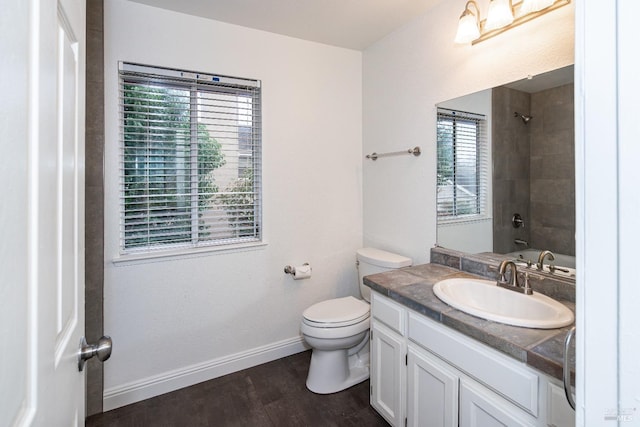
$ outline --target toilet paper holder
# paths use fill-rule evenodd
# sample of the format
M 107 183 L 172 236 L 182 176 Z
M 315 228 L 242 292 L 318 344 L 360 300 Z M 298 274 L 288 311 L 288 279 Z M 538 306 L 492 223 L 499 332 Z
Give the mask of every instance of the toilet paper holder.
M 284 272 L 287 274 L 295 275 L 296 269 L 295 271 L 295 267 L 293 267 L 290 265 L 286 265 L 284 268 Z M 304 263 L 303 266 L 307 266 L 310 264 L 308 263 Z

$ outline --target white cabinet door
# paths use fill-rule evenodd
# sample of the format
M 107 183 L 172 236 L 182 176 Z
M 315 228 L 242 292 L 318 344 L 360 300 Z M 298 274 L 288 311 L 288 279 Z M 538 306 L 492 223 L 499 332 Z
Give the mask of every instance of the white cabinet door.
M 399 426 L 404 425 L 404 416 L 403 412 L 404 406 L 406 367 L 405 362 L 406 352 L 405 341 L 403 337 L 375 321 L 372 324 L 370 377 L 371 391 L 371 405 L 393 426 Z
M 461 377 L 460 384 L 460 427 L 510 427 L 531 426 L 533 425 L 521 419 L 515 410 L 506 405 L 504 400 L 478 384 Z
M 458 426 L 458 373 L 434 356 L 427 352 L 409 345 L 408 354 L 407 378 L 408 384 L 407 405 L 408 409 L 407 414 L 408 426 L 435 427 L 451 427 Z
M 575 411 L 570 406 L 565 395 L 564 389 L 561 387 L 549 382 L 547 389 L 547 425 L 551 427 L 571 427 L 575 426 Z

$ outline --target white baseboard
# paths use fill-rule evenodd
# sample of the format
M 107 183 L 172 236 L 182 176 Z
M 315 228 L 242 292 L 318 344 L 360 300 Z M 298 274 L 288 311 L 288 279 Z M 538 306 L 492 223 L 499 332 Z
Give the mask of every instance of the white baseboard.
M 309 349 L 301 336 L 292 338 L 242 352 L 179 369 L 119 386 L 104 390 L 103 399 L 103 411 L 107 411 L 156 396 L 218 377 L 304 351 Z

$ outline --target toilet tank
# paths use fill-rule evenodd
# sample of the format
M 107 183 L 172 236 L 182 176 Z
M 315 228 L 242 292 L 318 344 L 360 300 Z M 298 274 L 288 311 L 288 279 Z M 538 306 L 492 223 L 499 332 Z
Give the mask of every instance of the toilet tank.
M 358 279 L 362 298 L 370 302 L 370 288 L 364 285 L 363 281 L 363 277 L 369 275 L 379 273 L 412 265 L 412 260 L 404 256 L 374 248 L 361 248 L 357 252 Z

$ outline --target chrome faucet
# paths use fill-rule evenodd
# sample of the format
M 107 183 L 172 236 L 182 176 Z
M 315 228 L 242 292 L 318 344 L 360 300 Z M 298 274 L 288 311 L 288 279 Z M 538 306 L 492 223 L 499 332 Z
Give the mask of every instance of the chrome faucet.
M 499 267 L 499 276 L 498 283 L 508 284 L 507 283 L 505 276 L 506 271 L 507 267 L 511 267 L 511 281 L 509 285 L 516 287 L 520 286 L 518 281 L 517 272 L 517 268 L 516 264 L 512 261 L 507 260 L 503 260 Z
M 519 282 L 516 264 L 512 261 L 508 260 L 503 260 L 499 267 L 499 276 L 497 282 L 497 286 L 501 287 L 528 295 L 532 295 L 532 290 L 529 284 L 529 277 L 528 273 L 525 273 L 524 286 L 521 286 Z M 505 277 L 506 271 L 509 266 L 511 273 L 510 282 L 507 282 Z
M 538 258 L 538 261 L 536 265 L 538 270 L 543 271 L 544 269 L 544 262 L 545 258 L 547 258 L 551 261 L 555 260 L 554 254 L 550 251 L 549 250 L 545 250 L 540 253 L 540 254 Z

